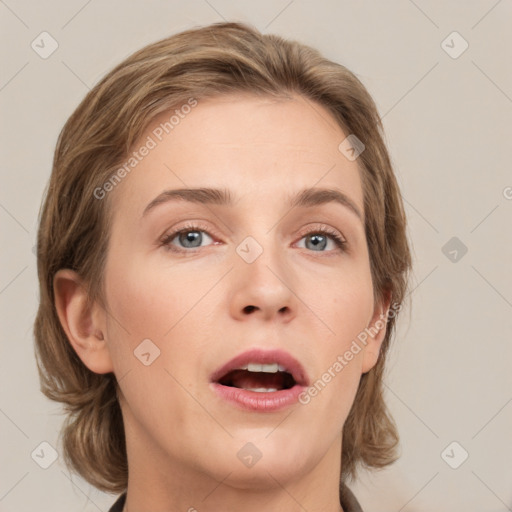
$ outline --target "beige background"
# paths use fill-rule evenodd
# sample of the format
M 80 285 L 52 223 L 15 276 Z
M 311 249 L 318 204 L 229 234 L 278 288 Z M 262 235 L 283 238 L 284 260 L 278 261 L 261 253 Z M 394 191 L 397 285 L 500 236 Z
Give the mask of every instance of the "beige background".
M 113 65 L 144 45 L 190 27 L 228 19 L 248 21 L 264 32 L 274 32 L 315 46 L 328 57 L 346 65 L 358 75 L 378 103 L 406 205 L 415 260 L 411 311 L 402 316 L 386 383 L 389 404 L 401 431 L 402 459 L 385 471 L 364 475 L 353 489 L 365 511 L 427 512 L 502 512 L 512 509 L 512 271 L 512 178 L 511 167 L 512 75 L 510 62 L 512 9 L 511 1 L 314 1 L 309 0 L 251 1 L 209 0 L 180 1 L 0 1 L 2 74 L 0 80 L 1 137 L 0 242 L 0 312 L 1 320 L 0 395 L 0 511 L 107 511 L 115 496 L 100 493 L 64 468 L 61 457 L 44 470 L 30 456 L 44 440 L 55 448 L 62 418 L 60 407 L 41 395 L 33 351 L 32 327 L 38 300 L 34 246 L 40 201 L 50 172 L 53 149 L 62 125 L 84 95 Z M 58 42 L 58 49 L 44 60 L 30 46 L 44 30 Z M 442 249 L 453 236 L 468 249 L 464 256 L 455 246 Z M 448 466 L 460 463 L 465 450 L 470 456 L 457 470 Z M 470 47 L 455 59 L 465 43 Z

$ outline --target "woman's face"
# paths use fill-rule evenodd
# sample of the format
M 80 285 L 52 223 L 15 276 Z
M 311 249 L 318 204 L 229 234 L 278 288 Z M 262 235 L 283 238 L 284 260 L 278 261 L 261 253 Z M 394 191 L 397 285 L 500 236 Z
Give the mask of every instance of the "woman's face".
M 342 427 L 354 400 L 361 374 L 375 364 L 375 343 L 369 342 L 341 366 L 337 365 L 361 332 L 379 317 L 381 310 L 374 304 L 368 252 L 364 227 L 363 194 L 357 161 L 349 161 L 337 147 L 346 137 L 325 108 L 299 97 L 281 101 L 249 95 L 239 95 L 199 101 L 165 126 L 174 112 L 164 114 L 154 121 L 135 148 L 137 163 L 111 193 L 113 219 L 105 272 L 107 312 L 105 335 L 114 373 L 119 381 L 130 463 L 142 471 L 195 472 L 242 487 L 268 481 L 271 476 L 281 483 L 311 471 L 321 463 L 339 465 Z M 337 191 L 347 198 L 346 204 L 321 195 L 292 204 L 305 189 Z M 307 400 L 298 394 L 316 383 L 319 391 Z M 197 189 L 215 189 L 221 192 L 197 194 Z M 179 189 L 196 190 L 178 195 L 168 193 Z

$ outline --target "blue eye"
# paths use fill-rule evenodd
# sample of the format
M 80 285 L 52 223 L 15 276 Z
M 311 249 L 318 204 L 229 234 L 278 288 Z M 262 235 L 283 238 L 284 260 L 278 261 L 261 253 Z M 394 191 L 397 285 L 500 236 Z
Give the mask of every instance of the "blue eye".
M 196 227 L 189 227 L 169 234 L 162 240 L 162 245 L 164 245 L 170 250 L 178 252 L 188 252 L 182 249 L 195 249 L 201 247 L 204 240 L 204 236 L 211 238 L 205 231 Z M 172 242 L 175 240 L 181 245 L 177 246 Z
M 307 249 L 312 248 L 313 251 L 318 252 L 326 252 L 322 250 L 327 247 L 327 245 L 330 238 L 337 248 L 343 250 L 345 249 L 346 241 L 341 238 L 337 233 L 322 229 L 313 231 L 304 236 L 301 240 L 305 239 L 309 239 L 311 243 L 307 247 L 307 242 L 305 243 Z
M 161 244 L 171 251 L 178 253 L 192 253 L 194 249 L 204 247 L 203 243 L 207 237 L 212 241 L 213 239 L 203 227 L 195 225 L 190 225 L 172 232 L 168 234 L 162 239 Z M 345 251 L 346 241 L 335 231 L 325 227 L 323 227 L 313 230 L 311 230 L 302 236 L 301 241 L 305 239 L 310 241 L 305 243 L 305 248 L 315 252 L 325 252 L 329 253 L 334 252 Z M 330 239 L 334 243 L 335 249 L 325 250 Z
M 182 232 L 177 235 L 177 239 L 178 239 L 180 243 L 185 245 L 185 247 L 192 248 L 200 247 L 203 239 L 202 231 L 188 231 L 186 232 Z

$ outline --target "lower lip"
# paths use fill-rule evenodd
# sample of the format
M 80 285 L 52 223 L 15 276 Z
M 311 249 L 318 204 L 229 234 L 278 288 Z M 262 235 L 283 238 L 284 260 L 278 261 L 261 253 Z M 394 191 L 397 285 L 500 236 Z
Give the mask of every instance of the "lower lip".
M 222 385 L 218 383 L 212 383 L 211 385 L 215 392 L 221 397 L 241 409 L 258 412 L 272 412 L 284 409 L 292 405 L 298 401 L 298 397 L 305 388 L 304 386 L 296 385 L 289 389 L 271 392 L 258 392 Z

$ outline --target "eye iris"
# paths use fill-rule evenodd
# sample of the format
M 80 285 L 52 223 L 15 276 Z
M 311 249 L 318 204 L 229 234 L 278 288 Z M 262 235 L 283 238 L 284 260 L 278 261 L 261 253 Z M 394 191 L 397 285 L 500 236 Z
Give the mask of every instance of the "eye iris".
M 179 238 L 180 243 L 181 243 L 186 247 L 195 247 L 200 246 L 202 238 L 201 232 L 197 231 L 187 231 L 185 232 L 180 233 Z M 199 240 L 199 245 L 193 245 L 193 243 Z
M 314 234 L 315 235 L 311 235 L 307 238 L 313 243 L 313 248 L 317 248 L 319 247 L 322 249 L 324 249 L 326 245 L 326 238 L 324 235 Z

